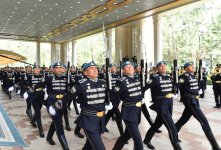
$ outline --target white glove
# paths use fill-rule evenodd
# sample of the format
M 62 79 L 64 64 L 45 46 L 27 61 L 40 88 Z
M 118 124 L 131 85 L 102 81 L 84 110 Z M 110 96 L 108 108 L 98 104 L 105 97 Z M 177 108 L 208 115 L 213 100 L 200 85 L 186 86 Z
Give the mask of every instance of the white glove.
M 21 92 L 21 90 L 18 90 L 17 93 L 19 96 Z
M 28 97 L 28 93 L 26 91 L 23 95 L 25 101 Z
M 175 99 L 177 99 L 178 95 L 177 94 L 173 94 L 172 98 Z
M 61 100 L 57 100 L 59 101 L 56 101 L 54 105 L 56 108 L 57 109 L 61 110 L 63 107 L 62 101 Z
M 142 104 L 146 103 L 145 102 L 145 99 L 142 99 Z
M 201 89 L 198 91 L 198 92 L 200 96 L 203 92 L 202 89 Z
M 14 90 L 14 87 L 12 85 L 9 89 L 8 87 L 8 91 L 10 92 Z
M 105 109 L 107 110 L 111 110 L 113 107 L 112 103 L 110 101 L 109 105 L 105 105 Z
M 46 92 L 47 92 L 47 88 L 44 88 L 43 91 Z
M 49 114 L 52 116 L 54 116 L 56 113 L 55 109 L 51 106 L 49 106 Z
M 45 101 L 48 97 L 48 96 L 47 92 L 44 92 L 44 99 Z
M 74 94 L 76 93 L 76 89 L 74 85 L 71 89 L 71 93 Z

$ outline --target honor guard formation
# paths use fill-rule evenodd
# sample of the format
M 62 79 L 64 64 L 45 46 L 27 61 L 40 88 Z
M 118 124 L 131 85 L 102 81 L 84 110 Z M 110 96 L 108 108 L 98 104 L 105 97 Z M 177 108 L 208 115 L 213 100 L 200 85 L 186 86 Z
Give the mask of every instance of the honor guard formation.
M 204 97 L 204 90 L 206 90 L 206 85 L 208 72 L 205 68 L 201 67 L 197 73 L 192 63 L 188 62 L 183 65 L 180 70 L 175 70 L 171 73 L 168 72 L 167 63 L 164 61 L 157 62 L 156 66 L 152 66 L 147 70 L 148 66 L 142 59 L 140 64 L 127 60 L 121 63 L 119 68 L 107 58 L 106 62 L 101 71 L 94 61 L 83 64 L 79 70 L 76 66 L 65 65 L 57 62 L 47 68 L 38 65 L 12 68 L 7 66 L 1 69 L 0 76 L 2 85 L 2 89 L 11 101 L 13 101 L 12 92 L 16 92 L 21 97 L 26 100 L 27 108 L 24 110 L 32 126 L 38 130 L 39 136 L 44 139 L 51 145 L 56 145 L 54 138 L 58 138 L 61 146 L 64 150 L 75 149 L 69 146 L 68 141 L 65 135 L 64 128 L 72 133 L 69 121 L 69 111 L 71 111 L 71 104 L 73 104 L 77 118 L 74 122 L 76 125 L 73 133 L 80 138 L 85 138 L 86 142 L 82 147 L 83 150 L 106 150 L 102 135 L 104 132 L 111 133 L 113 129 L 108 129 L 107 125 L 110 119 L 115 120 L 119 133 L 119 137 L 113 146 L 112 150 L 121 150 L 132 138 L 134 150 L 143 150 L 145 146 L 149 149 L 155 149 L 155 147 L 151 142 L 155 133 L 162 134 L 160 129 L 163 124 L 166 127 L 168 136 L 174 150 L 182 150 L 182 140 L 178 135 L 179 132 L 186 123 L 190 120 L 191 115 L 199 122 L 205 135 L 213 150 L 221 150 L 214 135 L 207 119 L 201 109 L 199 99 Z M 218 64 L 214 70 L 211 77 L 215 99 L 215 108 L 221 107 L 221 65 Z M 173 101 L 179 93 L 180 97 L 180 105 L 184 104 L 184 109 L 178 121 L 174 122 L 172 117 L 173 113 Z M 51 119 L 51 123 L 46 134 L 43 132 L 41 112 L 41 107 L 46 107 Z M 141 129 L 138 128 L 141 121 L 141 115 L 142 113 L 150 126 L 146 133 L 145 137 L 141 137 Z M 145 103 L 145 91 L 150 89 L 151 97 L 150 101 L 153 103 L 149 108 L 157 114 L 155 119 L 150 114 Z M 178 62 L 174 61 L 174 69 Z

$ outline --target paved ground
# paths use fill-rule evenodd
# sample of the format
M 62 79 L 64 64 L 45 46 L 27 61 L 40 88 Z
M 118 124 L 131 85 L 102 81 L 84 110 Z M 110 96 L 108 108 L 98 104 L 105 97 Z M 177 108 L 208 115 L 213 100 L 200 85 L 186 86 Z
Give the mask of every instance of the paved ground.
M 26 106 L 26 102 L 14 93 L 12 93 L 13 97 L 10 101 L 0 89 L 0 102 L 3 106 L 18 129 L 25 141 L 29 145 L 26 147 L 6 147 L 0 146 L 0 150 L 37 150 L 41 149 L 46 150 L 62 150 L 57 138 L 54 134 L 54 139 L 57 145 L 53 146 L 49 145 L 44 138 L 39 138 L 37 128 L 33 128 L 30 124 L 28 119 L 25 113 Z M 183 150 L 208 150 L 212 149 L 203 132 L 199 123 L 192 117 L 189 122 L 183 127 L 179 135 L 182 141 L 181 145 L 183 148 Z M 221 109 L 217 109 L 213 108 L 214 104 L 214 98 L 211 86 L 208 86 L 208 89 L 206 91 L 205 98 L 200 100 L 201 107 L 203 111 L 208 119 L 215 136 L 220 144 L 221 146 L 221 128 L 220 130 L 221 123 L 221 119 L 220 115 L 221 113 Z M 82 148 L 84 143 L 86 139 L 80 139 L 74 135 L 73 130 L 75 128 L 75 124 L 73 122 L 77 116 L 73 110 L 69 112 L 70 122 L 72 129 L 70 132 L 66 131 L 65 132 L 70 149 L 71 150 L 78 150 Z M 164 132 L 155 135 L 152 141 L 157 150 L 172 150 L 172 146 L 171 146 L 166 128 L 164 126 L 160 129 Z M 102 135 L 103 140 L 105 144 L 107 150 L 111 150 L 115 142 L 119 135 L 117 127 L 115 122 L 111 120 L 107 126 L 110 132 Z M 174 102 L 173 120 L 178 120 L 182 113 L 184 107 L 182 103 L 179 103 L 177 98 Z M 42 109 L 43 126 L 46 136 L 51 120 L 45 108 Z M 142 115 L 142 121 L 140 126 L 140 130 L 143 138 L 144 138 L 146 132 L 150 126 Z M 124 150 L 133 150 L 133 141 L 129 140 L 129 144 L 125 145 Z M 148 106 L 150 105 L 149 100 L 149 94 L 147 91 L 146 98 L 146 103 Z M 155 112 L 151 111 L 150 112 L 154 119 L 156 115 Z M 146 150 L 149 148 L 144 146 Z

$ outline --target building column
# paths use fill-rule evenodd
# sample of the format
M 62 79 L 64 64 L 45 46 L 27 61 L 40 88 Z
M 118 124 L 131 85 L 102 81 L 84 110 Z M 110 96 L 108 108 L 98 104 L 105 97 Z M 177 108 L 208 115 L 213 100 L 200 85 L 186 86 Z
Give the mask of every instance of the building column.
M 162 20 L 160 15 L 155 15 L 153 16 L 153 20 L 154 36 L 154 64 L 155 64 L 163 59 L 162 46 Z
M 132 28 L 122 27 L 117 27 L 115 30 L 115 50 L 116 48 L 115 55 L 115 59 L 114 63 L 115 61 L 118 65 L 120 60 L 120 54 L 123 59 L 123 57 L 127 57 L 131 58 L 132 56 L 132 44 L 131 40 L 132 42 L 131 34 L 132 36 L 131 29 Z
M 148 64 L 148 66 L 149 68 L 153 66 L 154 64 L 154 44 L 153 21 L 152 17 L 150 17 L 140 20 L 141 23 L 140 24 L 141 27 L 140 28 L 141 39 L 140 48 L 140 58 L 143 58 Z
M 60 48 L 60 62 L 63 64 L 67 63 L 67 55 L 68 47 L 68 43 L 61 43 Z
M 51 43 L 51 64 L 56 62 L 56 43 Z
M 37 58 L 35 63 L 38 63 L 36 64 L 41 65 L 40 62 L 41 64 L 40 59 L 40 42 L 39 39 L 36 43 L 36 48 L 37 46 L 36 51 L 37 49 L 36 55 L 37 53 Z
M 76 60 L 77 56 L 76 57 L 77 54 L 76 41 L 73 41 L 71 42 L 72 46 L 72 58 L 71 59 L 72 65 L 77 66 Z

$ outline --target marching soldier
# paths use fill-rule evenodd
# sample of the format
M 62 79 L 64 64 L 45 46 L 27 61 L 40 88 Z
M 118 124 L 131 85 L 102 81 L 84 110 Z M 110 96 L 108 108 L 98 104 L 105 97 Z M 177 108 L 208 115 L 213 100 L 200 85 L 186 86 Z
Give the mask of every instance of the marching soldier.
M 70 71 L 70 85 L 68 86 L 73 87 L 76 82 L 76 78 L 77 74 L 76 75 L 76 70 L 75 66 L 71 66 Z M 79 111 L 78 110 L 76 101 L 76 97 L 72 99 L 68 102 L 68 109 L 71 110 L 70 106 L 73 100 L 73 104 L 75 109 L 76 114 L 79 115 Z
M 84 75 L 84 71 L 83 66 L 87 64 L 88 63 L 84 63 L 81 67 L 81 72 L 80 70 L 76 76 L 75 81 L 77 82 L 81 80 L 85 77 Z
M 50 67 L 49 65 L 48 76 L 53 76 L 54 74 L 54 69 L 52 64 Z
M 200 95 L 200 98 L 204 98 L 205 92 L 204 91 L 206 90 L 207 78 L 207 71 L 205 67 L 202 67 L 202 72 L 201 70 L 202 74 L 202 80 L 200 81 L 202 92 Z
M 13 79 L 14 81 L 14 75 L 13 71 L 11 67 L 8 67 L 8 69 L 5 75 L 6 75 L 5 78 L 5 84 L 4 82 L 5 86 L 5 91 L 9 98 L 10 100 L 11 98 L 11 93 L 14 89 L 14 84 Z
M 67 103 L 64 98 L 65 93 L 66 95 L 67 89 L 67 79 L 62 74 L 62 67 L 61 63 L 58 62 L 53 65 L 54 75 L 46 78 L 45 82 L 47 86 L 47 91 L 48 95 L 47 102 L 47 108 L 50 115 L 52 119 L 52 122 L 49 129 L 46 139 L 51 145 L 55 145 L 55 143 L 52 138 L 55 131 L 56 131 L 57 135 L 58 138 L 61 145 L 64 150 L 69 150 L 69 149 L 64 132 L 63 126 L 62 123 L 62 117 L 64 112 L 63 108 L 66 108 L 63 106 L 67 105 Z
M 32 123 L 33 127 L 36 127 L 35 121 L 37 124 L 37 126 L 39 130 L 39 134 L 43 139 L 44 135 L 43 128 L 42 129 L 41 112 L 42 104 L 44 100 L 44 90 L 43 92 L 44 86 L 44 78 L 40 73 L 41 69 L 40 66 L 36 65 L 33 68 L 33 75 L 29 76 L 28 77 L 27 81 L 29 90 L 28 88 L 29 99 L 31 102 L 35 112 L 32 118 L 31 125 Z
M 124 76 L 118 80 L 117 80 L 115 88 L 115 95 L 119 96 L 120 100 L 122 100 L 123 101 L 121 114 L 123 119 L 126 126 L 126 129 L 123 135 L 120 136 L 116 142 L 113 148 L 113 150 L 121 150 L 130 138 L 132 138 L 134 142 L 134 149 L 137 150 L 143 150 L 143 145 L 141 136 L 139 131 L 138 126 L 140 122 L 141 116 L 142 95 L 141 86 L 139 78 L 134 77 L 135 70 L 134 69 L 133 63 L 129 61 L 125 61 L 122 65 Z
M 154 123 L 147 132 L 144 141 L 143 141 L 146 146 L 150 149 L 155 149 L 155 147 L 151 144 L 151 140 L 158 128 L 162 126 L 164 124 L 168 130 L 170 140 L 173 146 L 174 150 L 181 150 L 180 143 L 179 145 L 178 139 L 178 135 L 177 130 L 172 118 L 173 97 L 172 90 L 172 83 L 170 75 L 166 74 L 167 69 L 167 65 L 164 61 L 160 61 L 162 62 L 157 63 L 156 67 L 157 69 L 157 73 L 151 77 L 147 83 L 147 86 L 152 88 L 153 90 L 153 99 L 155 111 L 157 112 L 157 116 L 155 121 Z
M 146 119 L 150 125 L 151 127 L 153 125 L 153 121 L 148 110 L 146 105 L 143 99 L 142 103 L 142 107 L 140 108 L 142 108 L 142 112 Z M 142 78 L 141 75 L 141 68 L 140 64 L 136 64 L 135 67 L 135 75 L 134 76 L 141 79 Z M 158 129 L 156 132 L 159 133 L 163 132 L 162 131 Z M 148 74 L 145 74 L 145 81 L 146 79 Z M 143 94 L 143 98 L 145 93 L 141 93 Z
M 211 145 L 213 149 L 214 150 L 220 150 L 219 146 L 213 134 L 209 124 L 205 116 L 201 110 L 199 104 L 199 89 L 198 80 L 197 80 L 195 75 L 194 74 L 194 69 L 193 64 L 188 62 L 184 64 L 184 68 L 186 71 L 186 72 L 183 77 L 179 79 L 179 86 L 182 86 L 182 90 L 184 91 L 184 97 L 183 101 L 185 108 L 181 117 L 176 123 L 176 127 L 178 132 L 179 132 L 183 125 L 189 120 L 191 116 L 194 116 L 200 123 L 205 134 Z
M 25 69 L 26 73 L 24 79 L 24 84 L 22 88 L 22 89 L 25 94 L 25 91 L 29 90 L 28 89 L 27 84 L 27 80 L 28 76 L 32 76 L 33 75 L 32 72 L 32 67 L 30 66 L 26 66 Z M 33 114 L 32 116 L 31 101 L 29 96 L 28 98 L 27 96 L 26 101 L 27 106 L 26 113 L 28 116 L 30 120 L 31 122 L 32 120 Z
M 25 91 L 27 88 L 24 86 L 26 86 L 26 82 L 27 78 L 25 69 L 22 67 L 20 69 L 19 78 L 18 87 L 20 91 L 20 95 L 22 98 Z
M 14 85 L 16 93 L 17 93 L 19 89 L 18 88 L 18 83 L 20 80 L 19 81 L 20 72 L 20 68 L 19 67 L 15 67 L 14 76 Z
M 67 105 L 63 105 L 63 113 L 66 129 L 67 131 L 71 131 L 70 125 L 69 125 L 68 110 L 67 111 L 68 107 L 67 109 L 68 106 Z M 69 82 L 68 84 L 68 79 L 67 66 L 63 64 L 62 67 L 62 74 L 67 80 L 66 79 L 67 83 L 67 89 L 69 85 L 68 86 Z M 68 105 L 69 100 L 67 99 L 66 100 Z
M 105 79 L 106 67 L 105 63 L 103 66 L 102 64 L 101 72 L 100 70 L 98 77 L 99 75 L 99 79 Z
M 179 87 L 180 95 L 180 101 L 178 102 L 183 102 L 183 100 L 185 97 L 184 98 L 184 93 L 181 86 Z M 179 71 L 179 78 L 178 76 L 179 79 L 183 77 L 185 73 L 186 72 L 184 68 L 180 68 L 182 69 Z
M 81 72 L 78 73 L 80 74 L 76 74 L 75 80 L 75 84 L 72 85 L 72 87 L 76 84 L 80 83 L 78 82 L 85 78 L 87 77 L 84 75 L 84 65 L 88 64 L 86 63 L 84 63 L 81 67 Z M 80 138 L 84 138 L 84 135 L 80 133 L 81 127 L 79 125 L 78 121 L 80 117 L 80 116 L 75 120 L 74 124 L 75 122 L 76 126 L 74 132 L 75 135 Z M 74 94 L 75 95 L 70 96 L 73 98 L 71 99 L 76 99 L 73 101 L 79 102 L 78 98 L 80 98 Z
M 77 123 L 84 131 L 87 138 L 86 142 L 83 148 L 83 150 L 88 150 L 92 149 L 101 150 L 105 150 L 105 147 L 101 138 L 101 133 L 103 133 L 105 129 L 105 92 L 106 88 L 105 81 L 103 80 L 98 79 L 98 70 L 96 65 L 93 61 L 84 65 L 83 64 L 84 75 L 87 77 L 81 80 L 71 88 L 71 93 L 76 96 L 78 96 L 78 103 L 80 103 L 81 109 L 81 113 L 77 121 Z
M 121 136 L 123 133 L 123 129 L 122 120 L 118 106 L 119 106 L 120 101 L 118 97 L 114 96 L 114 94 L 115 94 L 113 90 L 110 90 L 110 99 L 112 103 L 113 107 L 111 110 L 109 110 L 105 118 L 105 124 L 106 126 L 111 117 L 115 114 L 116 116 L 116 122 Z M 116 82 L 119 78 L 119 74 L 117 72 L 115 64 L 110 64 L 111 70 L 110 68 L 111 73 L 111 77 L 112 89 L 114 89 Z
M 220 68 L 216 67 L 214 74 L 211 76 L 211 79 L 212 81 L 214 94 L 216 106 L 213 107 L 215 108 L 219 108 L 221 105 L 221 73 Z

